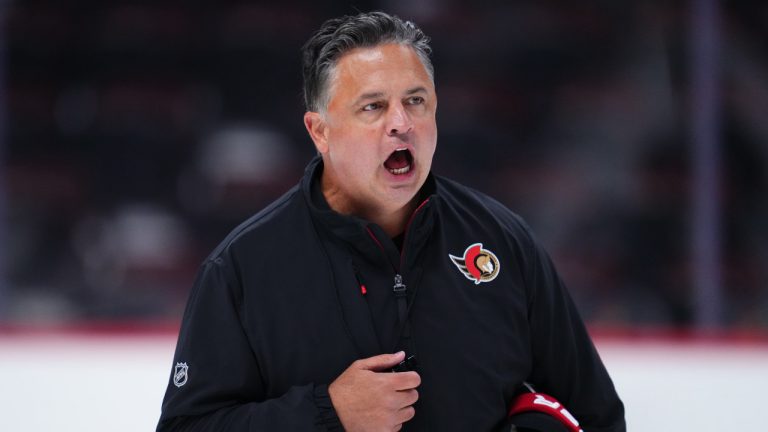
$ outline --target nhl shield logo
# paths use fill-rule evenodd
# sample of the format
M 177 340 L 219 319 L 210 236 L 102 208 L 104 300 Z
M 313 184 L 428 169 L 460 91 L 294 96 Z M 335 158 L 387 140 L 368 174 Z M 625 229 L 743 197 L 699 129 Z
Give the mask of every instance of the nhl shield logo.
M 174 369 L 173 380 L 175 386 L 180 387 L 187 383 L 188 377 L 188 367 L 187 363 L 182 363 L 180 362 L 176 364 Z
M 449 254 L 450 259 L 464 276 L 475 283 L 476 285 L 482 282 L 489 282 L 495 279 L 499 273 L 500 267 L 499 259 L 490 250 L 484 249 L 482 243 L 475 243 L 466 248 L 462 257 L 455 256 Z

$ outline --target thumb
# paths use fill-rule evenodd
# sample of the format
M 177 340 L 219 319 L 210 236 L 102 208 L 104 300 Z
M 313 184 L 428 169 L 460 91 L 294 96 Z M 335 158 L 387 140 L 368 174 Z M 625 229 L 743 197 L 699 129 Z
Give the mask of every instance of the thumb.
M 358 363 L 359 369 L 374 371 L 379 371 L 391 368 L 403 361 L 405 358 L 405 351 L 400 351 L 393 354 L 383 354 L 359 360 Z

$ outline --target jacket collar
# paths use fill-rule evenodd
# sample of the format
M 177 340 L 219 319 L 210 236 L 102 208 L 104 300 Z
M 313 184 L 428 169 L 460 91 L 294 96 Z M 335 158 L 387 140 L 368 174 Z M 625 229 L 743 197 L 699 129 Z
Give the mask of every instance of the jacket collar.
M 434 210 L 437 199 L 435 177 L 430 173 L 419 193 L 421 204 L 411 216 L 406 228 L 402 254 L 398 251 L 393 242 L 378 225 L 356 216 L 341 214 L 330 208 L 321 191 L 320 183 L 323 167 L 322 158 L 318 154 L 307 166 L 301 184 L 302 191 L 313 218 L 332 233 L 336 237 L 346 242 L 366 259 L 376 260 L 380 257 L 383 249 L 393 267 L 399 272 L 401 265 L 411 266 L 425 244 L 434 224 Z M 409 262 L 401 262 L 401 254 Z

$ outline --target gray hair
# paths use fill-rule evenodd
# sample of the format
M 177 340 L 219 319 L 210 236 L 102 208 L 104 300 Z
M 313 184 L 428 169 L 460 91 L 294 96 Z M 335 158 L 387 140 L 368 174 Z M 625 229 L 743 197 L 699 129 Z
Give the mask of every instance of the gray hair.
M 337 63 L 343 54 L 356 48 L 367 48 L 389 43 L 403 44 L 412 47 L 424 66 L 431 80 L 434 81 L 434 71 L 430 58 L 431 50 L 428 37 L 413 23 L 382 12 L 370 12 L 352 16 L 345 16 L 328 20 L 312 36 L 302 48 L 304 88 L 304 99 L 307 111 L 324 112 L 330 100 L 330 82 Z

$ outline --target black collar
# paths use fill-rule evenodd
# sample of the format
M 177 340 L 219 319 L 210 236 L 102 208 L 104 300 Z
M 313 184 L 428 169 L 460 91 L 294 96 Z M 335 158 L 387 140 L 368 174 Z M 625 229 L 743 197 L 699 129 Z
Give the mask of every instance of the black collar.
M 381 227 L 360 217 L 341 214 L 331 209 L 321 191 L 320 180 L 323 169 L 323 163 L 319 154 L 308 165 L 301 183 L 301 188 L 307 204 L 314 219 L 327 229 L 336 237 L 346 242 L 364 257 L 378 258 L 383 251 L 396 271 L 404 264 L 409 265 L 415 260 L 425 243 L 434 224 L 436 202 L 439 198 L 436 193 L 436 183 L 434 177 L 430 174 L 419 192 L 420 205 L 411 216 L 404 233 L 403 252 L 399 251 L 393 240 L 386 235 Z M 408 263 L 401 262 L 404 256 Z

